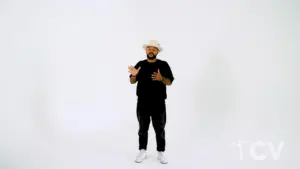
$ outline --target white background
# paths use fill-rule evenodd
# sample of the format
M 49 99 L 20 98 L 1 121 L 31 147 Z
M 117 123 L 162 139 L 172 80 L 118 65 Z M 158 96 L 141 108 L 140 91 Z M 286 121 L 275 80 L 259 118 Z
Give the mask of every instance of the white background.
M 251 169 L 255 168 L 268 169 L 288 169 L 299 168 L 299 108 L 300 84 L 299 73 L 300 3 L 296 0 L 209 0 L 174 0 L 138 0 L 116 0 L 112 1 L 80 0 L 0 0 L 0 169 L 64 169 L 129 168 L 160 168 Z M 170 164 L 163 166 L 156 159 L 156 143 L 153 129 L 150 125 L 148 150 L 150 157 L 142 164 L 134 164 L 138 146 L 135 85 L 129 83 L 127 66 L 135 64 L 146 57 L 141 45 L 152 39 L 159 41 L 165 50 L 157 57 L 168 62 L 173 72 L 175 79 L 173 85 L 168 87 L 166 136 L 167 140 L 166 154 Z M 273 159 L 271 151 L 267 146 L 257 148 L 256 153 L 266 155 L 266 160 L 258 161 L 252 158 L 249 153 L 249 144 L 243 144 L 244 158 L 240 160 L 240 151 L 234 143 L 240 141 L 254 142 L 259 140 L 272 143 L 276 151 L 280 142 L 284 142 L 278 161 Z

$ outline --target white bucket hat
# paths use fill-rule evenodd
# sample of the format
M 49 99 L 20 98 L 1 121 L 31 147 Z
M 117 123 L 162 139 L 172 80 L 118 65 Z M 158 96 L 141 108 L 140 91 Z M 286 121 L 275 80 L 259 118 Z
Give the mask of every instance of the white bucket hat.
M 150 40 L 148 43 L 143 45 L 144 50 L 145 49 L 149 46 L 155 47 L 158 48 L 159 52 L 162 52 L 163 50 L 163 49 L 160 45 L 156 40 Z

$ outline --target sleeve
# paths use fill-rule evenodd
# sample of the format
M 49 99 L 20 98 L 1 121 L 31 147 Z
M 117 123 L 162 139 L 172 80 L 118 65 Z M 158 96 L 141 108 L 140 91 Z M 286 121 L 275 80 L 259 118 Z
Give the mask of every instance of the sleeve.
M 168 63 L 166 61 L 165 64 L 165 71 L 163 75 L 164 77 L 170 79 L 171 83 L 174 81 L 174 77 L 171 69 Z

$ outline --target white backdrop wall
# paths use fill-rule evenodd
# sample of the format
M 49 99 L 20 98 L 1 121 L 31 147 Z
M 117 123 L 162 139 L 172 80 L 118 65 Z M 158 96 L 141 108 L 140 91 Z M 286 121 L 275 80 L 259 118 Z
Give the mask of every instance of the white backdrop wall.
M 140 167 L 133 163 L 137 150 L 137 131 L 135 86 L 129 83 L 127 67 L 135 64 L 146 57 L 141 45 L 151 39 L 158 40 L 165 49 L 158 57 L 169 62 L 175 77 L 173 85 L 168 88 L 167 111 L 167 156 L 170 162 L 166 168 L 181 168 L 185 167 L 198 168 L 299 168 L 299 126 L 297 122 L 300 112 L 299 101 L 300 91 L 299 70 L 298 65 L 299 61 L 300 15 L 300 3 L 295 0 L 276 1 L 266 0 L 239 0 L 157 1 L 118 0 L 112 1 L 72 0 L 39 0 L 15 1 L 1 0 L 0 5 L 0 80 L 0 169 L 21 169 L 116 168 L 131 168 Z M 260 140 L 273 145 L 278 158 L 274 160 L 274 155 L 267 145 L 256 149 L 258 155 L 262 154 L 267 157 L 263 160 L 258 160 L 251 156 L 250 144 Z M 155 157 L 155 134 L 150 127 L 149 144 L 149 152 Z M 142 164 L 145 168 L 162 167 L 153 159 Z M 243 145 L 243 159 L 241 159 L 241 150 L 234 144 L 239 141 L 249 141 Z M 280 143 L 284 143 L 280 150 Z

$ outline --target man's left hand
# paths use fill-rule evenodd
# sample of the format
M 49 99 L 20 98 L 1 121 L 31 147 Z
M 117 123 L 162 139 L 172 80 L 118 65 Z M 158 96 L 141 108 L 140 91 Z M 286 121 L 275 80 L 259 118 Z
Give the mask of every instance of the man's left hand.
M 158 72 L 154 72 L 152 75 L 152 80 L 158 81 L 162 81 L 163 78 L 158 68 Z

